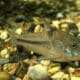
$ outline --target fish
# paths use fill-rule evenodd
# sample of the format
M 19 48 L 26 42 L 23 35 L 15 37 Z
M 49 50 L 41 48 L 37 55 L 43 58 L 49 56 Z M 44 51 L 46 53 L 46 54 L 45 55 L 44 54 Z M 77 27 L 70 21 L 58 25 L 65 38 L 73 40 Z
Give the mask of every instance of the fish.
M 55 30 L 53 31 L 52 29 L 50 30 L 34 33 L 28 32 L 21 35 L 19 35 L 15 34 L 12 30 L 8 28 L 9 29 L 7 29 L 11 38 L 11 43 L 12 45 L 18 47 L 16 46 L 21 46 L 26 49 L 30 51 L 32 51 L 36 54 L 43 56 L 47 59 L 52 60 L 50 61 L 63 62 L 67 62 L 76 61 L 80 60 L 80 38 L 76 36 L 76 37 L 72 35 L 67 32 L 66 32 L 59 30 Z M 11 60 L 13 60 L 15 59 L 15 57 L 13 58 L 14 59 L 10 58 L 10 60 L 5 60 L 8 62 L 6 63 L 11 62 L 15 62 L 13 61 L 9 61 Z M 0 64 L 3 64 L 5 61 L 2 63 L 0 61 Z M 24 56 L 26 54 L 25 52 Z M 2 58 L 1 61 L 3 60 Z M 17 55 L 16 57 L 17 58 Z
M 34 33 L 28 33 L 20 35 L 14 35 L 12 36 L 16 39 L 14 41 L 17 46 L 21 46 L 26 49 L 30 51 L 32 51 L 39 55 L 41 55 L 47 58 L 48 59 L 52 60 L 53 61 L 64 62 L 75 61 L 80 60 L 80 38 L 78 37 L 74 37 L 74 36 L 69 34 L 69 33 L 58 30 L 54 30 L 56 31 L 46 31 Z M 9 30 L 7 30 L 11 33 L 13 31 Z

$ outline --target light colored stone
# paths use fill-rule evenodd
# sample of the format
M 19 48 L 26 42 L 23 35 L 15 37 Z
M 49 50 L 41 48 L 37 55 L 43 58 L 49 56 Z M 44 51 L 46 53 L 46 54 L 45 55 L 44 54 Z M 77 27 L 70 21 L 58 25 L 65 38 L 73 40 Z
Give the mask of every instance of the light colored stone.
M 31 51 L 31 55 L 35 54 L 33 53 L 35 52 Z
M 34 32 L 42 32 L 43 29 L 42 28 L 40 25 L 37 25 L 34 30 Z
M 69 67 L 69 70 L 71 73 L 76 71 L 75 70 L 75 69 L 71 67 Z
M 31 80 L 49 80 L 49 76 L 47 70 L 45 70 L 45 67 L 44 69 L 42 65 L 37 65 L 29 67 L 28 72 L 28 74 Z
M 73 20 L 71 18 L 67 18 L 66 17 L 65 22 L 69 23 L 73 23 Z
M 64 18 L 63 13 L 58 13 L 57 16 L 57 18 L 63 18 L 63 16 Z
M 29 80 L 29 77 L 26 73 L 23 78 L 23 80 Z
M 71 80 L 80 80 L 80 77 L 77 77 L 73 76 L 72 75 Z
M 80 22 L 77 22 L 76 24 L 78 28 L 78 29 L 80 33 Z
M 10 64 L 5 64 L 3 67 L 3 69 L 4 71 L 9 73 L 9 74 L 13 75 L 18 68 L 20 66 L 16 63 L 12 63 L 14 64 L 8 63 Z
M 8 58 L 9 58 L 9 53 L 7 48 L 3 49 L 0 53 L 1 57 Z
M 45 66 L 51 65 L 50 64 L 50 60 L 41 60 L 40 63 Z
M 17 77 L 15 80 L 23 80 L 21 79 Z
M 2 39 L 6 39 L 8 36 L 8 32 L 5 30 L 1 31 L 0 32 L 0 38 Z
M 22 31 L 22 30 L 23 29 L 19 28 L 17 29 L 16 29 L 15 33 L 18 33 L 16 34 L 21 35 Z
M 53 20 L 52 23 L 53 28 L 55 26 L 58 30 L 59 28 L 59 24 L 61 23 L 57 20 Z
M 11 77 L 11 75 L 9 73 L 5 72 L 0 72 L 0 80 L 12 80 Z
M 80 10 L 80 0 L 76 0 L 76 5 L 79 10 Z
M 4 58 L 9 58 L 9 54 L 8 54 L 4 56 L 6 57 Z
M 48 68 L 48 72 L 51 74 L 56 73 L 58 71 L 60 71 L 60 66 L 55 66 L 57 67 L 53 67 L 49 69 Z
M 62 23 L 64 24 L 60 24 L 62 25 L 60 26 L 62 30 L 63 32 L 64 30 L 64 32 L 68 30 L 68 24 L 66 23 Z
M 58 72 L 50 77 L 53 79 L 54 80 L 55 79 L 62 80 L 64 79 L 60 79 L 64 76 L 64 73 L 62 72 Z

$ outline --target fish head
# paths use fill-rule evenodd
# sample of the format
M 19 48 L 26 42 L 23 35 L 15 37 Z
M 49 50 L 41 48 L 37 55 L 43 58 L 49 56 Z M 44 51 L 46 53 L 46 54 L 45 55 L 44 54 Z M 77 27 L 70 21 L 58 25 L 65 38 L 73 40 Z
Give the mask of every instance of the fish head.
M 73 36 L 73 35 L 62 33 L 60 35 L 60 32 L 57 36 L 56 34 L 57 38 L 56 36 L 55 39 L 53 41 L 53 51 L 54 51 L 56 55 L 55 54 L 56 59 L 54 60 L 58 61 L 67 62 L 71 61 L 75 61 L 80 60 L 80 38 L 78 37 Z M 54 55 L 54 54 L 53 53 L 53 55 Z
M 66 37 L 65 43 L 63 44 L 64 46 L 63 50 L 66 57 L 67 57 L 68 61 L 75 61 L 80 60 L 80 38 L 79 37 L 69 36 L 71 37 Z M 63 40 L 63 42 L 64 42 L 64 41 Z

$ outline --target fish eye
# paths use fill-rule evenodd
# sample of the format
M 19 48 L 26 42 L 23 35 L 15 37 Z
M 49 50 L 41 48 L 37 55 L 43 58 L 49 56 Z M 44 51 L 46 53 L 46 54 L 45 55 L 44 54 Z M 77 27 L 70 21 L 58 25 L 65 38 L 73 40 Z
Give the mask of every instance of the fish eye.
M 73 44 L 72 47 L 75 48 L 77 47 L 77 44 Z

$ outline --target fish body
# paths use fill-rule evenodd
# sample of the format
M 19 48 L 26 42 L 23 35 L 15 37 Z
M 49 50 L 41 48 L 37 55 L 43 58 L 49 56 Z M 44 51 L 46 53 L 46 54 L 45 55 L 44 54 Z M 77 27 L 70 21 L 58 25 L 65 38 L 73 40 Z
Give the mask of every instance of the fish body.
M 62 31 L 54 30 L 56 31 L 53 31 L 49 32 L 51 31 L 46 31 L 34 33 L 28 33 L 20 35 L 13 35 L 15 36 L 14 38 L 16 39 L 15 43 L 17 46 L 21 46 L 30 51 L 36 52 L 35 53 L 43 56 L 47 58 L 48 59 L 53 60 L 51 61 L 63 62 L 67 62 L 80 60 L 80 46 L 79 48 L 80 39 L 77 37 L 73 37 L 75 36 L 71 35 L 68 33 Z M 7 31 L 11 32 L 10 30 Z

